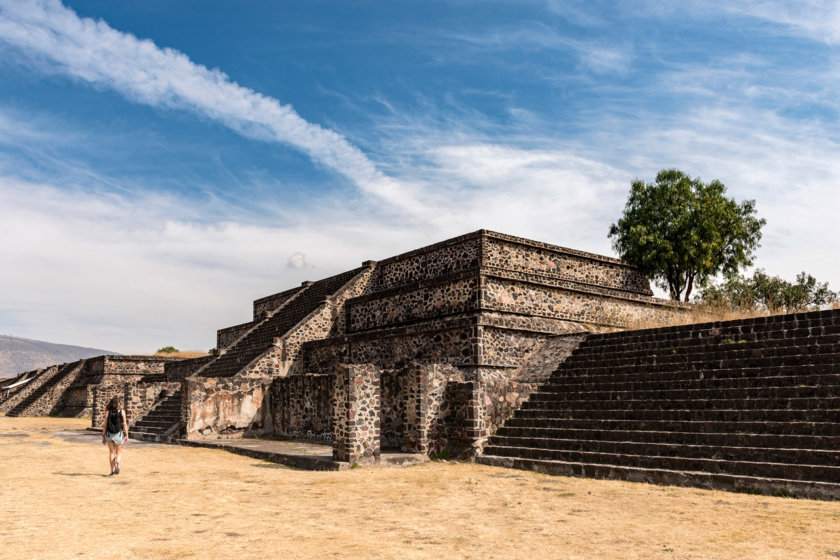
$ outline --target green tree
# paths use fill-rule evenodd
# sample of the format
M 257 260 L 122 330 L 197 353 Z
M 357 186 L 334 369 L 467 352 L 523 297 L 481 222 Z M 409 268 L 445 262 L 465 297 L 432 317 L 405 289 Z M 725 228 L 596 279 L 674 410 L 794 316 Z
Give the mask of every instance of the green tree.
M 176 353 L 180 351 L 176 348 L 172 346 L 167 346 L 157 350 L 158 355 L 159 354 L 165 354 Z
M 719 273 L 729 276 L 737 273 L 740 268 L 751 265 L 755 250 L 761 237 L 761 229 L 767 221 L 755 217 L 755 201 L 749 199 L 739 204 L 725 196 L 726 188 L 718 179 L 706 184 L 674 168 L 658 172 L 654 183 L 646 183 L 640 180 L 634 180 L 622 217 L 610 227 L 609 235 L 620 258 L 636 266 L 670 294 L 671 299 L 688 301 L 694 285 L 703 285 Z
M 713 306 L 720 306 L 735 309 L 765 309 L 772 312 L 794 312 L 817 309 L 835 300 L 838 294 L 830 290 L 827 282 L 820 283 L 812 276 L 804 272 L 797 275 L 795 282 L 789 282 L 777 276 L 770 276 L 762 269 L 757 269 L 751 278 L 740 275 L 729 277 L 722 284 L 706 286 L 695 300 Z

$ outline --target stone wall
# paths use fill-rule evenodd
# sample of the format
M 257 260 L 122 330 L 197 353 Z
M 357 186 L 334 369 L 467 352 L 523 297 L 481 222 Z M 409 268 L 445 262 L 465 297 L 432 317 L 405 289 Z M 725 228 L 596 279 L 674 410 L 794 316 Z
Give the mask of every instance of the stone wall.
M 363 464 L 378 462 L 380 455 L 380 369 L 369 364 L 344 366 L 333 377 L 332 405 L 333 417 L 333 458 L 338 461 Z
M 195 377 L 184 379 L 184 395 L 182 413 L 182 423 L 185 427 L 187 439 L 199 439 L 203 437 L 239 437 L 243 435 L 257 435 L 272 432 L 272 420 L 270 408 L 269 389 L 273 380 L 269 377 L 245 377 L 213 378 Z
M 217 330 L 217 341 L 216 346 L 217 350 L 222 350 L 227 348 L 257 324 L 257 320 Z
M 62 397 L 60 415 L 66 417 L 81 417 L 90 414 L 93 403 L 93 385 L 72 385 L 66 389 Z
M 331 441 L 333 436 L 332 415 L 332 398 L 333 378 L 327 374 L 309 374 L 277 378 L 272 382 L 270 390 L 270 399 L 273 422 L 274 434 L 280 437 L 293 439 Z
M 114 384 L 122 384 L 139 381 L 145 377 L 159 375 L 162 381 L 164 377 L 164 369 L 166 364 L 184 360 L 176 357 L 139 355 L 133 356 L 119 356 L 105 355 L 87 359 L 83 371 L 80 373 L 77 384 L 97 384 L 101 383 Z
M 579 334 L 571 334 L 553 337 L 546 339 L 539 348 L 534 351 L 511 376 L 521 383 L 536 383 L 540 384 L 546 381 L 551 375 L 580 345 L 589 335 L 586 332 Z
M 376 293 L 361 297 L 347 303 L 348 332 L 353 332 L 377 328 L 394 326 L 425 319 L 434 319 L 475 310 L 479 306 L 477 268 L 474 272 L 460 273 L 456 275 L 447 275 L 435 283 L 424 283 Z
M 482 394 L 476 381 L 453 382 L 447 383 L 441 407 L 429 430 L 430 449 L 429 454 L 433 456 L 443 453 L 452 457 L 464 459 L 473 459 L 479 452 L 489 433 L 482 401 Z
M 175 362 L 169 362 L 165 364 L 164 373 L 164 378 L 168 381 L 177 381 L 182 380 L 196 372 L 203 366 L 216 359 L 217 355 L 209 355 L 196 358 L 182 360 Z
M 468 372 L 468 377 L 475 380 L 478 384 L 477 388 L 480 393 L 482 426 L 487 435 L 494 433 L 530 397 L 531 393 L 539 388 L 551 374 L 580 344 L 589 334 L 575 334 L 545 338 L 530 348 L 527 356 L 523 356 L 518 369 L 478 367 Z
M 419 364 L 413 364 L 402 373 L 400 387 L 404 413 L 399 417 L 400 423 L 394 433 L 402 436 L 400 448 L 407 452 L 427 454 L 432 457 L 441 456 L 461 456 L 465 449 L 471 448 L 473 435 L 471 420 L 476 411 L 470 412 L 470 407 L 476 407 L 478 403 L 473 397 L 474 382 L 465 382 L 463 371 L 448 364 Z M 389 401 L 383 394 L 383 409 Z M 383 410 L 383 430 L 386 414 Z M 383 445 L 386 440 L 383 433 Z
M 403 448 L 406 437 L 413 438 L 413 434 L 407 436 L 407 432 L 413 432 L 417 421 L 413 415 L 418 405 L 414 402 L 419 398 L 420 385 L 412 376 L 400 370 L 395 371 L 391 370 L 381 372 L 381 416 L 380 420 L 381 448 L 386 449 L 392 449 Z M 408 418 L 411 412 L 412 417 Z
M 637 321 L 650 320 L 683 312 L 687 307 L 652 298 L 638 299 L 628 299 L 611 295 L 594 293 L 541 283 L 524 281 L 487 275 L 482 279 L 481 304 L 482 309 L 516 314 L 568 320 L 589 324 L 622 327 Z
M 554 277 L 588 285 L 602 286 L 649 296 L 652 294 L 647 277 L 634 267 L 616 259 L 493 232 L 485 232 L 482 254 L 482 266 L 492 267 Z
M 181 360 L 181 358 L 177 358 L 161 356 L 105 356 L 104 371 L 105 374 L 122 375 L 135 375 L 140 376 L 154 374 L 163 374 L 165 364 L 169 362 Z
M 406 253 L 378 262 L 368 291 L 373 292 L 419 282 L 427 281 L 451 274 L 477 268 L 481 258 L 481 239 L 477 232 L 465 235 Z
M 373 333 L 311 342 L 304 345 L 303 368 L 307 371 L 324 373 L 332 371 L 336 364 L 343 363 L 361 364 L 370 363 L 386 370 L 403 368 L 413 361 L 424 361 L 430 363 L 444 362 L 464 366 L 474 365 L 478 344 L 474 321 L 465 320 L 439 321 L 423 324 L 421 328 L 399 328 L 390 330 L 386 333 Z
M 100 384 L 91 387 L 93 396 L 91 408 L 91 427 L 100 429 L 103 427 L 105 419 L 105 412 L 107 405 L 113 397 L 118 397 L 124 400 L 125 392 L 125 386 L 114 384 Z

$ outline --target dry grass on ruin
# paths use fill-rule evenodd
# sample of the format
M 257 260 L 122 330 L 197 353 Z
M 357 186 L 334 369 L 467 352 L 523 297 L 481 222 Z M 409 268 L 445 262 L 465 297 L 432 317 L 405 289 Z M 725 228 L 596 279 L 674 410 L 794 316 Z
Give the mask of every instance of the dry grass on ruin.
M 653 319 L 638 320 L 630 323 L 625 330 L 635 330 L 692 324 L 745 319 L 784 314 L 789 312 L 781 311 L 750 309 L 733 309 L 726 307 L 711 307 L 698 305 L 684 313 L 670 317 L 661 317 Z M 834 302 L 830 309 L 840 309 L 840 302 Z
M 70 419 L 0 417 L 0 558 L 398 558 L 404 560 L 424 558 L 753 559 L 835 559 L 840 557 L 840 504 L 617 482 L 557 477 L 467 464 L 435 463 L 400 469 L 363 468 L 340 472 L 314 472 L 293 470 L 222 451 L 129 443 L 120 476 L 107 479 L 107 455 L 101 445 L 54 434 L 60 430 L 81 430 L 88 421 Z
M 155 352 L 154 356 L 174 357 L 181 358 L 194 358 L 205 357 L 209 353 L 196 350 L 193 351 L 182 351 L 166 353 L 160 352 Z

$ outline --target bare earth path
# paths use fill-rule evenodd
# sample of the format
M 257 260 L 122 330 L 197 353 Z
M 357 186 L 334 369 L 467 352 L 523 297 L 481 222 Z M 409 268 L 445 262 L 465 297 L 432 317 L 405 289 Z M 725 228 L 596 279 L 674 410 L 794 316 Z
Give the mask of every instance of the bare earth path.
M 107 478 L 107 453 L 94 436 L 82 432 L 87 420 L 0 417 L 0 558 L 400 558 L 546 558 L 743 559 L 840 558 L 840 504 L 549 476 L 466 464 L 434 463 L 399 469 L 366 468 L 340 472 L 297 471 L 216 450 L 129 443 L 120 476 Z

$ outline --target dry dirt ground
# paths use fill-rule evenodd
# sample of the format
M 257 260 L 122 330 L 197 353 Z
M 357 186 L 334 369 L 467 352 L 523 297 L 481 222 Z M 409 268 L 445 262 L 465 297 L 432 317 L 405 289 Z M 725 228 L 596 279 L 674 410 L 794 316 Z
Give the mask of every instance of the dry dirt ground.
M 86 420 L 0 417 L 0 557 L 5 559 L 94 558 L 431 558 L 526 558 L 761 559 L 840 558 L 840 504 L 618 482 L 556 477 L 468 464 L 434 463 L 404 468 L 368 468 L 337 472 L 313 472 L 294 470 L 221 451 L 129 442 L 120 475 L 108 479 L 107 453 L 96 437 L 82 433 Z

